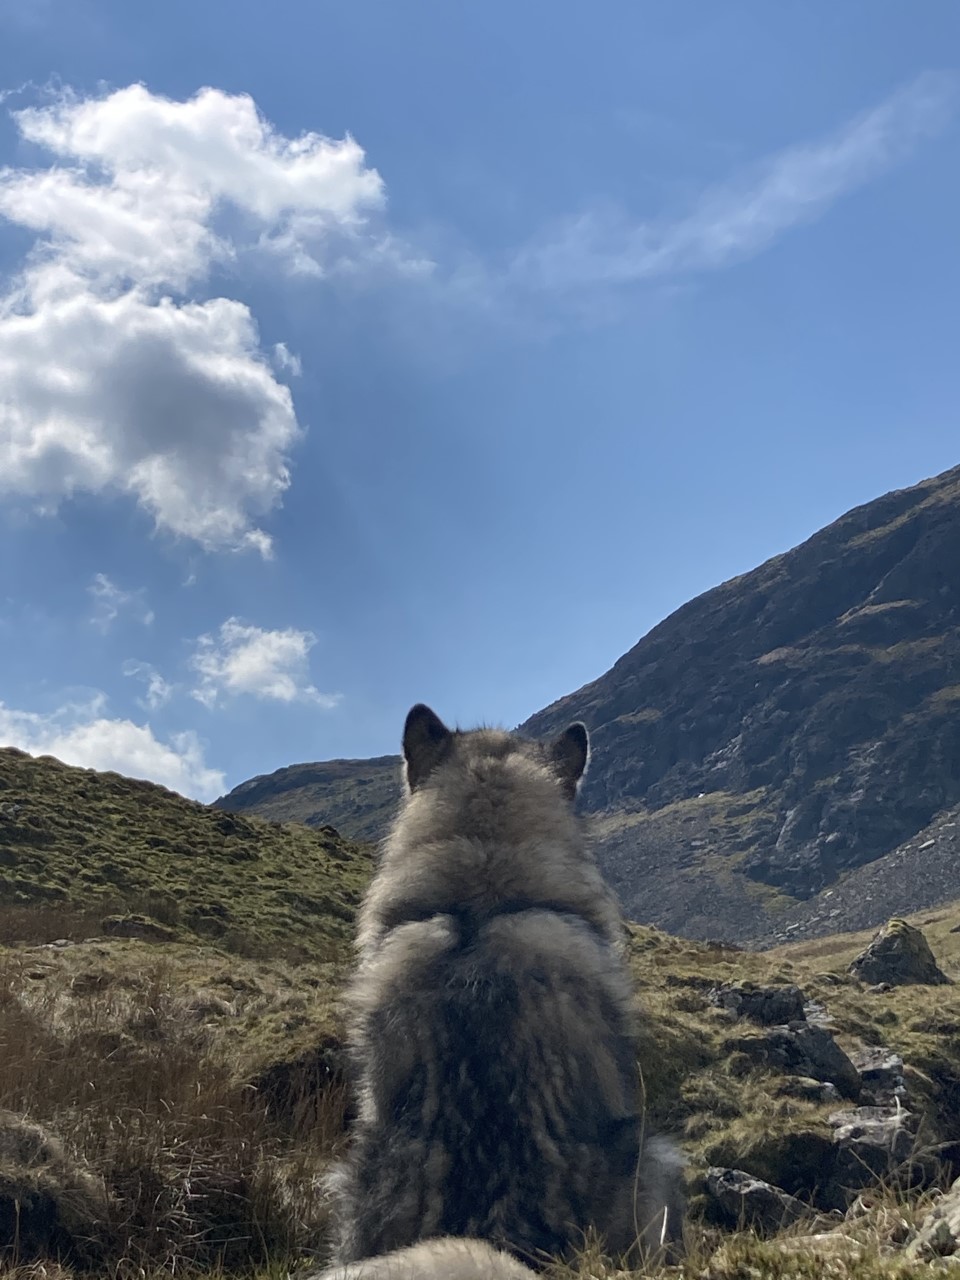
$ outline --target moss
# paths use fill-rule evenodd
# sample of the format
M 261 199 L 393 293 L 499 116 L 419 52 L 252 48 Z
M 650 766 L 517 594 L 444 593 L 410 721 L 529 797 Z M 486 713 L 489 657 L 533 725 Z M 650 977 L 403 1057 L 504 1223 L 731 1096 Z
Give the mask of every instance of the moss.
M 371 868 L 370 851 L 333 833 L 226 813 L 187 800 L 159 786 L 66 766 L 51 758 L 35 759 L 13 750 L 0 750 L 0 780 L 4 799 L 0 820 L 5 865 L 16 870 L 2 876 L 4 897 L 23 906 L 69 900 L 70 912 L 120 916 L 141 915 L 177 932 L 179 938 L 213 938 L 239 954 L 329 960 L 348 954 L 354 913 Z

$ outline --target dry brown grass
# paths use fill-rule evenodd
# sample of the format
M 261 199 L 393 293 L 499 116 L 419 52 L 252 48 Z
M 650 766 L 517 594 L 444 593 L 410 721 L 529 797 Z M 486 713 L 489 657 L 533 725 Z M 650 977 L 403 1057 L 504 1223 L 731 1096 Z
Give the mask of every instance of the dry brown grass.
M 90 939 L 85 919 L 43 909 L 4 917 L 18 945 L 0 949 L 0 1108 L 28 1116 L 58 1136 L 75 1171 L 102 1179 L 110 1200 L 94 1232 L 66 1231 L 62 1257 L 72 1276 L 84 1268 L 96 1277 L 253 1276 L 276 1280 L 323 1263 L 328 1222 L 318 1179 L 343 1140 L 344 1090 L 336 1075 L 335 998 L 341 974 L 337 965 L 255 962 L 200 944 Z M 822 972 L 840 968 L 861 940 L 842 939 L 809 955 L 797 947 L 760 955 L 690 943 L 638 927 L 633 932 L 632 961 L 646 1017 L 641 1059 L 653 1122 L 679 1131 L 697 1163 L 727 1162 L 762 1174 L 765 1159 L 828 1129 L 825 1107 L 781 1095 L 769 1073 L 735 1073 L 725 1045 L 732 1026 L 706 998 L 711 984 L 731 980 L 794 981 L 830 1007 L 844 1045 L 888 1042 L 930 1075 L 910 1081 L 919 1101 L 954 1106 L 941 1078 L 960 1053 L 960 987 L 895 992 L 869 998 L 855 981 Z M 682 1268 L 655 1273 L 671 1280 L 801 1280 L 821 1275 L 853 1280 L 920 1276 L 930 1270 L 905 1263 L 895 1250 L 904 1217 L 923 1208 L 915 1197 L 907 1203 L 893 1182 L 865 1211 L 852 1214 L 827 1240 L 797 1244 L 798 1230 L 765 1242 L 748 1233 L 726 1235 L 702 1224 L 691 1229 L 691 1258 Z M 32 1263 L 27 1232 L 0 1272 L 14 1280 L 69 1280 L 54 1262 Z M 958 942 L 948 912 L 927 924 L 947 969 L 956 972 Z M 577 1267 L 556 1273 L 609 1279 L 626 1276 L 588 1245 Z M 50 946 L 51 936 L 80 939 L 71 946 Z
M 101 948 L 100 965 L 89 947 L 20 950 L 0 956 L 0 1108 L 28 1117 L 59 1137 L 75 1168 L 99 1176 L 107 1189 L 107 1207 L 92 1240 L 66 1230 L 55 1234 L 69 1263 L 115 1276 L 142 1275 L 158 1271 L 194 1274 L 221 1270 L 236 1274 L 317 1257 L 324 1244 L 326 1211 L 317 1181 L 343 1133 L 344 1090 L 335 1083 L 320 1092 L 305 1086 L 298 1098 L 296 1073 L 284 1107 L 250 1085 L 231 1040 L 220 1032 L 219 1023 L 259 1017 L 309 1021 L 296 997 L 285 1007 L 282 983 L 271 989 L 263 973 L 220 974 L 234 998 L 232 1005 L 216 986 L 192 987 L 191 978 L 203 972 L 129 944 Z M 225 957 L 210 956 L 208 968 L 224 967 Z

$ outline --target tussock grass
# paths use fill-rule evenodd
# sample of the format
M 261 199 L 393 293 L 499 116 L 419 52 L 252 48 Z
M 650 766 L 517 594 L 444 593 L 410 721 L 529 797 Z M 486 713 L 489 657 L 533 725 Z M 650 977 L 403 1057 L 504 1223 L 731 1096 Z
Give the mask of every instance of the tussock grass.
M 50 1182 L 49 1220 L 67 1217 L 50 1235 L 51 1248 L 72 1265 L 120 1276 L 166 1272 L 244 1274 L 280 1259 L 286 1264 L 315 1258 L 325 1245 L 326 1209 L 318 1180 L 343 1135 L 344 1093 L 335 1080 L 321 1091 L 305 1088 L 282 1107 L 250 1081 L 256 1062 L 277 1045 L 271 1021 L 288 1026 L 288 1049 L 302 1023 L 316 1033 L 329 1008 L 326 995 L 309 1003 L 293 989 L 292 976 L 214 954 L 203 956 L 184 948 L 173 956 L 156 957 L 147 946 L 128 943 L 103 948 L 84 944 L 60 951 L 26 948 L 0 955 L 0 1107 L 42 1125 L 62 1143 L 72 1175 L 98 1178 L 106 1192 L 102 1213 L 86 1235 L 71 1228 L 63 1186 Z M 251 1047 L 239 1029 L 260 1019 L 269 1025 Z

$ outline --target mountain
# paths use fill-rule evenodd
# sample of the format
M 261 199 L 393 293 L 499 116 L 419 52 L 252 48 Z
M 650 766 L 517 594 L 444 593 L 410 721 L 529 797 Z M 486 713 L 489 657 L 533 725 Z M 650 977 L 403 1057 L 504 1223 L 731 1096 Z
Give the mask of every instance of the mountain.
M 381 836 L 398 799 L 400 780 L 400 756 L 383 756 L 378 758 L 300 764 L 284 767 L 271 774 L 258 776 L 241 784 L 214 802 L 214 807 L 237 813 L 248 812 L 283 822 L 300 822 L 313 827 L 334 826 L 349 833 L 352 840 L 375 841 Z
M 684 936 L 770 942 L 802 925 L 802 935 L 876 924 L 886 915 L 930 905 L 930 883 L 909 872 L 883 878 L 883 892 L 869 911 L 858 889 L 868 868 L 924 844 L 919 835 L 960 800 L 960 467 L 854 509 L 799 546 L 691 601 L 654 628 L 603 676 L 532 716 L 519 729 L 538 738 L 558 731 L 572 719 L 584 719 L 592 733 L 593 760 L 581 797 L 591 816 L 601 858 L 630 915 Z M 298 767 L 243 786 L 217 803 L 290 817 L 283 788 L 294 791 L 298 815 L 365 836 L 381 830 L 396 798 L 396 758 Z M 960 896 L 960 877 L 946 857 L 939 868 L 938 902 Z M 282 775 L 302 777 L 314 769 L 316 784 L 291 788 Z M 827 902 L 831 888 L 855 918 Z
M 156 941 L 206 941 L 240 954 L 330 961 L 348 953 L 354 910 L 371 868 L 367 850 L 329 830 L 313 830 L 220 811 L 186 799 L 155 784 L 68 766 L 50 757 L 35 758 L 13 748 L 0 748 L 0 938 L 16 938 L 20 920 L 28 919 L 35 930 L 37 909 L 45 908 L 57 939 L 61 930 L 146 938 Z

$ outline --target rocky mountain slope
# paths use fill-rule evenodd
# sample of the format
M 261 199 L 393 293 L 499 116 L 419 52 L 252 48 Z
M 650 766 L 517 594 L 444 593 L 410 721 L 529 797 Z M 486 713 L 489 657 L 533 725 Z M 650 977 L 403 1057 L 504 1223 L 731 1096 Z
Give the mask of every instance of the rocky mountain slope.
M 881 876 L 884 891 L 867 921 L 857 879 L 830 907 L 819 896 L 897 851 L 918 850 L 920 833 L 960 800 L 960 467 L 908 489 L 893 492 L 848 513 L 798 547 L 696 598 L 659 624 L 603 676 L 531 717 L 520 730 L 545 737 L 573 719 L 583 719 L 591 730 L 594 756 L 581 801 L 593 818 L 602 861 L 632 916 L 689 936 L 743 940 L 776 938 L 799 920 L 807 931 L 879 922 L 885 915 L 929 904 L 930 883 L 913 874 Z M 314 766 L 317 783 L 296 789 L 296 813 L 355 834 L 380 830 L 396 796 L 396 759 Z M 282 773 L 241 787 L 218 804 L 290 816 Z M 960 875 L 942 864 L 937 900 L 960 895 Z
M 400 789 L 400 756 L 384 756 L 368 759 L 298 764 L 282 768 L 269 775 L 260 775 L 241 784 L 215 802 L 215 807 L 238 813 L 248 812 L 283 822 L 300 822 L 315 828 L 330 824 L 358 841 L 375 841 L 380 837 L 395 808 Z

